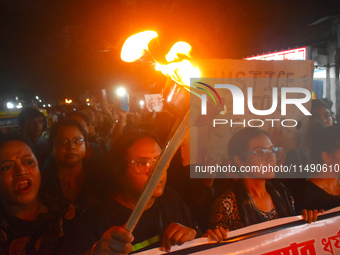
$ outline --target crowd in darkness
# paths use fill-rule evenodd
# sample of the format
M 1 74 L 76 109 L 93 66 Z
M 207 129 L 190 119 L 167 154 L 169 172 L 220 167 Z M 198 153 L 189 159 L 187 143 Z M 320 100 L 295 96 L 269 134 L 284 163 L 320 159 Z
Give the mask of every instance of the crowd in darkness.
M 169 252 L 172 245 L 179 245 L 204 235 L 219 242 L 228 237 L 228 231 L 279 218 L 301 214 L 308 223 L 316 221 L 319 214 L 326 210 L 340 206 L 340 189 L 339 172 L 328 174 L 316 174 L 307 179 L 274 179 L 275 173 L 258 176 L 254 173 L 244 173 L 240 178 L 228 179 L 190 179 L 190 167 L 179 149 L 163 173 L 132 235 L 124 227 L 166 142 L 175 118 L 166 112 L 125 112 L 102 101 L 99 108 L 87 106 L 53 110 L 48 117 L 35 107 L 25 107 L 18 116 L 19 129 L 2 132 L 0 138 L 0 254 L 126 254 L 158 247 Z M 287 151 L 273 143 L 268 133 L 258 128 L 243 128 L 233 135 L 228 144 L 229 162 L 238 168 L 242 166 L 290 164 L 305 165 L 312 163 L 334 166 L 340 164 L 340 128 L 331 110 L 332 102 L 326 99 L 317 99 L 312 102 L 311 116 L 305 146 Z

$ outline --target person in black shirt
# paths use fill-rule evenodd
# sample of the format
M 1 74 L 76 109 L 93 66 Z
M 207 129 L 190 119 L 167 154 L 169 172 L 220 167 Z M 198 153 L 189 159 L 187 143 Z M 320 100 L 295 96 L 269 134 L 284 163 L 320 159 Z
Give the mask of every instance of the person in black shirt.
M 154 165 L 161 152 L 161 146 L 156 136 L 152 133 L 146 131 L 136 130 L 130 130 L 125 133 L 116 140 L 115 147 L 112 151 L 111 156 L 112 162 L 115 166 L 113 170 L 115 174 L 115 179 L 117 190 L 108 201 L 95 207 L 86 214 L 88 218 L 77 221 L 74 227 L 73 234 L 67 238 L 65 244 L 60 247 L 60 254 L 82 254 L 91 248 L 94 243 L 99 240 L 98 244 L 93 249 L 94 255 L 102 249 L 106 244 L 106 239 L 103 239 L 103 235 L 109 235 L 110 231 L 107 229 L 111 226 L 123 226 L 127 221 L 148 179 Z M 169 188 L 165 188 L 167 174 L 165 169 L 163 174 L 150 199 L 146 205 L 145 209 L 133 233 L 134 239 L 132 243 L 131 250 L 140 252 L 140 251 L 160 246 L 165 250 L 169 251 L 171 246 L 177 244 L 179 245 L 196 237 L 195 225 L 189 212 L 186 206 L 177 193 Z
M 316 134 L 311 147 L 311 162 L 315 166 L 319 166 L 319 172 L 316 172 L 299 187 L 299 193 L 295 197 L 297 209 L 298 211 L 304 208 L 311 209 L 322 209 L 326 210 L 340 206 L 340 181 L 339 177 L 340 157 L 340 127 L 336 126 L 323 128 Z
M 49 195 L 41 191 L 40 186 L 41 177 L 33 147 L 25 140 L 19 137 L 5 136 L 0 136 L 0 254 L 16 254 L 20 255 L 29 254 L 36 254 L 47 255 L 51 254 L 60 241 L 68 231 L 71 221 L 75 216 L 77 211 L 74 206 L 67 201 Z

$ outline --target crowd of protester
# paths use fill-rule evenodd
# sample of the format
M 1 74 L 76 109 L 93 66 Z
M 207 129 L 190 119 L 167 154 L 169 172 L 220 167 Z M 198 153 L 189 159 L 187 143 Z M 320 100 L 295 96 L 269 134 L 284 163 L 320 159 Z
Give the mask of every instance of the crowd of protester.
M 340 205 L 340 188 L 339 173 L 334 173 L 327 175 L 317 174 L 305 180 L 274 180 L 275 173 L 258 176 L 254 173 L 245 173 L 237 178 L 229 179 L 190 179 L 190 165 L 183 163 L 183 153 L 179 149 L 163 173 L 132 235 L 124 227 L 163 148 L 173 124 L 173 116 L 165 112 L 156 113 L 126 112 L 102 102 L 100 109 L 86 106 L 75 109 L 54 109 L 48 118 L 34 107 L 24 108 L 18 116 L 20 131 L 0 135 L 0 254 L 126 254 L 158 247 L 170 252 L 172 245 L 180 245 L 201 236 L 207 236 L 217 241 L 228 238 L 227 232 L 254 224 L 287 216 L 302 215 L 309 224 L 317 219 L 317 214 Z M 309 128 L 304 147 L 285 152 L 283 148 L 276 146 L 267 132 L 257 128 L 244 128 L 233 135 L 228 144 L 229 161 L 236 167 L 266 164 L 273 165 L 292 163 L 300 165 L 318 163 L 333 166 L 340 165 L 340 129 L 331 110 L 332 104 L 328 99 L 313 100 Z

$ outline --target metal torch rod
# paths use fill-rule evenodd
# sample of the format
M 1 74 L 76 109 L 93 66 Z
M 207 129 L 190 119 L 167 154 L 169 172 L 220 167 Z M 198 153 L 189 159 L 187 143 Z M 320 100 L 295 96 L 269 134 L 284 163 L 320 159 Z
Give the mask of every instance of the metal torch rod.
M 128 231 L 132 232 L 137 224 L 144 210 L 147 203 L 152 195 L 154 190 L 158 183 L 168 163 L 171 159 L 180 145 L 183 139 L 186 132 L 190 126 L 190 120 L 192 121 L 196 119 L 198 115 L 198 111 L 193 108 L 190 115 L 190 110 L 187 111 L 187 113 L 175 132 L 173 136 L 169 139 L 166 146 L 162 151 L 160 156 L 156 163 L 152 172 L 140 196 L 138 201 L 129 218 L 125 227 Z

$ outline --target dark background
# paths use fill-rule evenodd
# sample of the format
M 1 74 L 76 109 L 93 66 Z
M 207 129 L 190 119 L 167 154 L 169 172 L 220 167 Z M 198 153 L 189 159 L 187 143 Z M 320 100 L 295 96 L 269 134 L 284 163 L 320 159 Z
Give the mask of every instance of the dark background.
M 0 52 L 0 76 L 1 96 L 33 97 L 37 94 L 46 101 L 53 103 L 66 97 L 73 97 L 87 90 L 92 93 L 106 87 L 109 97 L 114 86 L 121 84 L 126 85 L 135 93 L 160 89 L 164 84 L 165 77 L 155 72 L 152 65 L 140 61 L 136 63 L 125 63 L 120 60 L 120 50 L 125 39 L 135 33 L 147 30 L 154 30 L 159 34 L 158 39 L 151 42 L 150 49 L 160 62 L 173 44 L 178 41 L 185 41 L 192 45 L 192 58 L 230 58 L 235 59 L 282 49 L 304 46 L 309 43 L 303 39 L 302 32 L 313 23 L 323 18 L 340 14 L 340 0 L 311 1 L 303 0 L 246 0 L 222 1 L 182 0 L 165 1 L 111 0 L 82 1 L 62 0 L 1 0 L 0 5 L 1 29 Z

